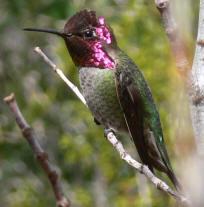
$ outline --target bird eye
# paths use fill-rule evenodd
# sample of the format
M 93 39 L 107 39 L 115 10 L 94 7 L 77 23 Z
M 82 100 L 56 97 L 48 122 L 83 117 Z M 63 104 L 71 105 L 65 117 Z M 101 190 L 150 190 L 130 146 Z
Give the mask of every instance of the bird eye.
M 94 30 L 88 30 L 84 31 L 83 35 L 85 39 L 90 39 L 96 37 L 96 34 Z

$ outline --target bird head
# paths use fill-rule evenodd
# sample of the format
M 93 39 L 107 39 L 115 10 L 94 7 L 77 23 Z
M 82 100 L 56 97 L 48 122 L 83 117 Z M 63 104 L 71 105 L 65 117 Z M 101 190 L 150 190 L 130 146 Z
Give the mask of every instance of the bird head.
M 117 43 L 112 29 L 106 22 L 105 18 L 101 16 L 97 17 L 95 11 L 83 10 L 70 17 L 67 21 L 62 32 L 52 30 L 42 29 L 26 28 L 23 30 L 29 31 L 33 31 L 50 33 L 55 34 L 62 37 L 65 41 L 67 47 L 71 57 L 76 66 L 81 67 L 95 67 L 103 69 L 103 68 L 107 68 L 111 69 L 115 68 L 115 63 L 114 58 L 110 55 L 113 50 L 117 47 Z

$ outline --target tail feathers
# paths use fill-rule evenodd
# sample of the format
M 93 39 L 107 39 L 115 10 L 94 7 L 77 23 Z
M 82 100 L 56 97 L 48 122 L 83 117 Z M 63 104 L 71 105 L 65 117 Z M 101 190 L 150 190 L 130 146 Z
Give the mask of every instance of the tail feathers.
M 174 185 L 177 191 L 182 191 L 182 187 L 180 183 L 172 170 L 168 170 L 167 174 Z

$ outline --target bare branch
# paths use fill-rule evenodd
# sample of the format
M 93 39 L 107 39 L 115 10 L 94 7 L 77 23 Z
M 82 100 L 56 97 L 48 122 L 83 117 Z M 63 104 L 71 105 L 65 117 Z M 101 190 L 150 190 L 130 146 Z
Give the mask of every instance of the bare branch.
M 121 158 L 127 162 L 127 163 L 133 167 L 138 171 L 146 176 L 156 187 L 157 188 L 167 193 L 172 196 L 178 201 L 182 203 L 188 204 L 189 201 L 183 196 L 178 193 L 174 191 L 164 182 L 158 178 L 151 172 L 147 166 L 140 163 L 133 159 L 125 150 L 121 142 L 120 142 L 112 131 L 112 130 L 107 129 L 106 131 L 105 129 L 105 135 L 107 139 L 114 147 L 118 152 L 119 153 Z M 42 51 L 39 47 L 34 48 L 36 52 L 36 48 L 40 51 L 40 53 L 38 52 L 42 57 L 47 57 L 45 58 L 44 58 L 45 62 L 49 64 L 49 65 L 53 65 L 56 67 L 54 63 L 46 56 L 46 54 L 42 52 Z M 65 77 L 64 73 L 62 77 L 60 76 L 61 79 L 69 86 L 67 83 L 66 76 Z M 79 97 L 84 96 L 82 94 L 80 96 L 76 95 L 81 101 L 81 97 L 80 99 Z M 59 69 L 57 70 L 60 70 L 62 74 L 63 72 Z M 49 63 L 47 60 L 46 62 L 47 58 L 49 61 Z M 84 103 L 83 100 L 82 103 Z
M 155 0 L 155 4 L 161 15 L 164 27 L 167 35 L 169 39 L 172 50 L 172 52 L 174 56 L 176 61 L 176 65 L 180 73 L 186 75 L 188 71 L 190 68 L 190 66 L 185 49 L 185 45 L 181 37 L 177 28 L 177 26 L 172 14 L 170 6 L 170 1 L 168 0 Z
M 105 135 L 108 140 L 114 147 L 118 152 L 120 155 L 121 159 L 122 159 L 127 162 L 127 163 L 133 167 L 142 174 L 144 174 L 156 187 L 157 188 L 165 192 L 174 197 L 174 198 L 182 203 L 184 203 L 188 204 L 189 201 L 183 196 L 178 193 L 174 191 L 163 181 L 158 178 L 152 173 L 148 167 L 148 166 L 142 164 L 132 158 L 131 155 L 128 154 L 124 148 L 121 142 L 120 142 L 112 131 L 108 129 L 109 130 L 105 130 Z
M 49 65 L 51 66 L 51 67 L 59 76 L 67 85 L 75 94 L 82 102 L 83 104 L 87 106 L 86 102 L 83 96 L 77 87 L 64 75 L 63 71 L 56 66 L 42 51 L 40 48 L 41 47 L 35 47 L 34 50 L 36 52 L 42 57 L 43 57 L 44 61 Z
M 12 112 L 17 124 L 21 130 L 22 134 L 29 144 L 36 158 L 44 171 L 48 177 L 49 180 L 52 186 L 53 191 L 55 195 L 57 206 L 58 207 L 70 207 L 70 202 L 64 197 L 61 184 L 60 185 L 59 175 L 56 170 L 51 164 L 48 158 L 48 154 L 43 150 L 38 141 L 38 139 L 32 128 L 29 125 L 23 116 L 19 108 L 14 95 L 12 92 L 12 94 L 4 98 L 4 100 L 8 105 L 11 111 Z

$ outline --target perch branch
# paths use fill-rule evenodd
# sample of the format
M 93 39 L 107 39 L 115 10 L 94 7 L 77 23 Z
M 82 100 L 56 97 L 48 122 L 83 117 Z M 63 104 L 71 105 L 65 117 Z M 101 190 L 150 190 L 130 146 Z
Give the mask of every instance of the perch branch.
M 53 191 L 56 199 L 57 207 L 70 207 L 70 202 L 64 197 L 61 184 L 60 185 L 59 175 L 56 170 L 51 164 L 48 158 L 48 154 L 43 150 L 39 143 L 35 133 L 34 131 L 29 125 L 23 116 L 19 108 L 15 98 L 15 96 L 12 92 L 12 94 L 4 98 L 4 100 L 8 105 L 12 113 L 15 118 L 17 124 L 21 130 L 22 134 L 29 144 L 35 156 L 42 168 L 46 174 L 52 186 Z
M 177 28 L 177 25 L 173 17 L 172 12 L 170 6 L 170 0 L 155 0 L 155 2 L 156 6 L 160 13 L 166 33 L 169 39 L 172 50 L 173 55 L 175 58 L 177 68 L 180 73 L 186 75 L 189 69 L 190 69 L 190 65 L 188 60 L 185 48 L 185 46 L 184 42 L 180 36 L 179 32 Z
M 146 176 L 156 187 L 157 188 L 167 193 L 172 196 L 177 200 L 180 202 L 184 203 L 188 203 L 188 201 L 185 197 L 174 191 L 164 182 L 158 178 L 151 172 L 147 166 L 140 163 L 133 159 L 125 150 L 121 142 L 119 142 L 117 138 L 113 132 L 111 130 L 107 129 L 106 131 L 105 129 L 105 135 L 107 139 L 113 146 L 118 152 L 120 155 L 121 159 L 125 160 L 127 163 L 133 167 L 138 171 Z M 42 56 L 45 61 L 49 65 L 55 70 L 56 66 L 46 55 L 39 47 L 36 47 L 34 50 L 41 56 Z M 60 73 L 57 73 L 65 83 L 69 86 L 67 83 L 67 79 L 68 80 L 61 70 L 58 67 L 58 71 L 60 71 Z M 80 96 L 77 95 L 81 101 L 81 99 L 80 97 L 84 95 L 80 94 Z M 60 75 L 58 74 L 63 74 L 63 76 Z M 79 92 L 78 88 L 77 91 L 78 92 Z M 74 93 L 77 93 L 74 91 L 73 89 Z M 86 103 L 82 101 L 84 104 Z
M 148 167 L 149 166 L 144 165 L 139 162 L 135 160 L 127 153 L 122 144 L 117 138 L 113 132 L 112 132 L 108 129 L 109 130 L 105 130 L 105 135 L 108 140 L 114 147 L 118 152 L 120 155 L 121 159 L 125 160 L 128 164 L 134 168 L 142 174 L 144 174 L 156 187 L 157 188 L 167 193 L 172 196 L 177 200 L 182 203 L 188 203 L 187 199 L 183 196 L 174 191 L 163 181 L 158 178 L 152 173 Z
M 56 66 L 42 51 L 39 47 L 35 47 L 34 50 L 37 53 L 41 56 L 48 65 L 50 65 L 54 72 L 56 72 L 59 76 L 67 85 L 75 94 L 82 102 L 83 104 L 87 106 L 86 102 L 83 96 L 77 87 L 64 75 L 63 71 Z

